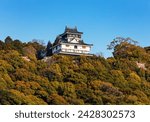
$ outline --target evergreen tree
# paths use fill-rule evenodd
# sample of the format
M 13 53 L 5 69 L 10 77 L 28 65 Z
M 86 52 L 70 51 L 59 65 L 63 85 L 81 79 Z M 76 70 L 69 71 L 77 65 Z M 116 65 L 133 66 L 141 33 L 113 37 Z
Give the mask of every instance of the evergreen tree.
M 46 52 L 46 56 L 51 56 L 52 54 L 52 49 L 51 49 L 53 45 L 52 44 L 49 40 L 47 45 Z

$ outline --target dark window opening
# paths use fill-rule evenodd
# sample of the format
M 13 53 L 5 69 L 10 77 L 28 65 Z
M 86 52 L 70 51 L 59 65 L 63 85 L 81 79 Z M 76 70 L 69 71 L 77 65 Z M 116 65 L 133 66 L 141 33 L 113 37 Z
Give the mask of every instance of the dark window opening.
M 74 49 L 77 49 L 77 45 L 76 46 L 75 44 Z

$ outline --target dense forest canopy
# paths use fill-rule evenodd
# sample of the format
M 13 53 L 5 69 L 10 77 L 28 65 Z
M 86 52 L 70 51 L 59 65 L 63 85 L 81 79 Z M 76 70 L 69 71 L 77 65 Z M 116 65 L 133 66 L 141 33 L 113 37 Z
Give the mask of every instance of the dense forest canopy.
M 113 56 L 106 59 L 103 57 L 94 55 L 90 57 L 82 56 L 75 56 L 55 55 L 42 59 L 43 58 L 42 54 L 49 53 L 46 47 L 36 41 L 25 43 L 23 43 L 19 40 L 14 40 L 8 36 L 4 41 L 0 41 L 0 104 L 16 104 L 14 105 L 33 104 L 53 104 L 66 105 L 71 104 L 75 105 L 90 104 L 104 105 L 113 104 L 150 104 L 150 47 L 143 48 L 134 44 L 137 43 L 129 38 L 117 38 L 112 41 L 109 46 L 109 49 L 113 49 Z M 50 41 L 47 46 L 51 46 Z

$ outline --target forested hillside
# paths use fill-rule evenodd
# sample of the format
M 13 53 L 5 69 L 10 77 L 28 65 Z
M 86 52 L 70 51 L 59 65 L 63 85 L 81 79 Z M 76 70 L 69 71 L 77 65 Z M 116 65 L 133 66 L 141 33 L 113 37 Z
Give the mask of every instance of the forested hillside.
M 39 60 L 37 59 L 39 50 L 43 50 L 47 48 L 37 42 L 33 42 L 23 43 L 18 40 L 13 40 L 8 36 L 4 41 L 0 41 L 0 104 L 15 104 L 19 105 L 28 104 L 51 104 L 62 105 L 74 104 L 72 105 L 93 104 L 103 105 L 114 104 L 120 105 L 129 104 L 150 104 L 150 47 L 143 48 L 132 43 L 125 41 L 117 41 L 120 43 L 113 43 L 118 40 L 114 40 L 109 47 L 109 49 L 114 49 L 113 53 L 114 57 L 106 58 L 99 56 L 93 56 L 89 57 L 83 56 L 74 56 L 54 55 L 50 57 Z

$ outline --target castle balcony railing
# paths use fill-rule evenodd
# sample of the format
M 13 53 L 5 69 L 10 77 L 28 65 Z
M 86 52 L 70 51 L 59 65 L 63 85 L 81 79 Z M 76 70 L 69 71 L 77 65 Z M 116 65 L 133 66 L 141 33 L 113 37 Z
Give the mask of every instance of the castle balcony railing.
M 68 52 L 79 53 L 89 53 L 89 51 L 82 50 L 72 49 L 66 49 L 62 48 L 61 50 L 64 52 Z

